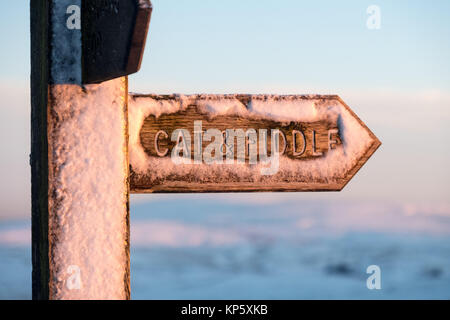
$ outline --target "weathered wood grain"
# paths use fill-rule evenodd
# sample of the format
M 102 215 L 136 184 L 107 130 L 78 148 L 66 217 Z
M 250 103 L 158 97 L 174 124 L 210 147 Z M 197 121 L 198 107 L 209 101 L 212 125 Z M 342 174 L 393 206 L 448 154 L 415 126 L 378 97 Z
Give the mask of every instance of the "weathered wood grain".
M 190 132 L 191 140 L 191 150 L 194 150 L 194 121 L 202 121 L 203 132 L 209 129 L 217 129 L 223 132 L 227 129 L 255 129 L 257 133 L 259 129 L 267 129 L 269 136 L 272 129 L 279 129 L 286 139 L 285 143 L 281 134 L 279 140 L 281 153 L 293 159 L 311 159 L 317 157 L 313 152 L 325 154 L 328 150 L 328 131 L 331 129 L 337 129 L 337 120 L 336 118 L 331 121 L 321 121 L 306 123 L 300 123 L 292 122 L 286 125 L 280 122 L 260 119 L 252 119 L 236 116 L 217 116 L 213 118 L 206 113 L 202 113 L 196 106 L 192 105 L 184 110 L 171 114 L 164 114 L 157 118 L 152 115 L 147 118 L 144 123 L 141 130 L 140 137 L 142 145 L 147 154 L 152 157 L 158 157 L 157 151 L 155 147 L 156 134 L 161 131 L 168 133 L 168 138 L 157 137 L 159 149 L 170 150 L 176 145 L 176 141 L 172 141 L 170 138 L 173 131 L 180 128 L 185 128 Z M 298 156 L 294 156 L 293 143 L 293 137 L 292 133 L 295 129 L 304 133 L 306 141 L 310 142 L 315 138 L 315 147 L 313 151 L 313 143 L 306 143 L 305 150 Z M 304 147 L 302 138 L 297 134 L 295 151 L 300 152 Z M 271 145 L 271 138 L 267 142 L 268 155 L 270 155 Z M 337 133 L 334 137 L 338 140 L 337 145 L 341 144 L 340 138 Z M 210 142 L 202 141 L 203 150 Z M 237 156 L 237 145 L 235 142 L 234 149 L 234 155 Z M 167 152 L 166 157 L 170 157 L 170 152 Z M 248 161 L 248 153 L 246 153 L 246 158 Z

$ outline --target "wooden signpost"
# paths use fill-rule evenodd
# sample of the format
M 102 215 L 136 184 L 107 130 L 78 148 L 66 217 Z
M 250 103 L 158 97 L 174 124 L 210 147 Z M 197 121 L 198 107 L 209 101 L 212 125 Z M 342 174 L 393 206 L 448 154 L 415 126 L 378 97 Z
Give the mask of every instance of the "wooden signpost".
M 130 299 L 129 238 L 129 193 L 180 192 L 321 191 L 337 191 L 342 189 L 381 144 L 377 138 L 338 96 L 296 95 L 129 95 L 127 75 L 138 70 L 142 59 L 152 8 L 149 0 L 31 0 L 31 99 L 32 143 L 31 150 L 32 188 L 32 219 L 33 299 Z
M 32 247 L 33 269 L 32 279 L 33 299 L 130 299 L 129 240 L 128 124 L 127 117 L 128 84 L 127 75 L 139 69 L 150 19 L 151 5 L 148 0 L 31 0 L 31 132 L 32 208 Z

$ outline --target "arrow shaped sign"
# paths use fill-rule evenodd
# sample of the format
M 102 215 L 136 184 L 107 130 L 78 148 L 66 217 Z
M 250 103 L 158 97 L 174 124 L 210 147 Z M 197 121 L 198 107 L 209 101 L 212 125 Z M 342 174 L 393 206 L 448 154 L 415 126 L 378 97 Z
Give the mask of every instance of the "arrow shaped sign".
M 129 147 L 131 174 L 130 179 L 131 191 L 135 193 L 170 192 L 241 192 L 264 191 L 340 191 L 350 180 L 381 144 L 379 140 L 338 96 L 296 95 L 283 96 L 271 95 L 133 95 L 129 99 L 129 112 L 130 140 Z

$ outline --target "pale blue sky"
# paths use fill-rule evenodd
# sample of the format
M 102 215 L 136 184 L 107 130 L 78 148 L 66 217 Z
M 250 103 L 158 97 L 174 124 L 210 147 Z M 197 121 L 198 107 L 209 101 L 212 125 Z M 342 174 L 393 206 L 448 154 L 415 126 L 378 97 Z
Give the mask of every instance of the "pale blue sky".
M 147 49 L 140 73 L 130 77 L 130 91 L 161 93 L 177 92 L 182 93 L 204 92 L 209 93 L 312 93 L 339 94 L 383 142 L 383 146 L 357 175 L 342 193 L 335 194 L 272 194 L 268 197 L 282 200 L 288 198 L 327 200 L 331 199 L 449 203 L 450 159 L 449 135 L 450 107 L 450 1 L 415 1 L 411 0 L 371 1 L 288 1 L 259 1 L 153 0 L 154 7 Z M 2 96 L 0 112 L 1 148 L 0 217 L 24 217 L 29 215 L 29 105 L 28 90 L 29 64 L 29 23 L 28 0 L 0 1 L 0 31 L 2 47 L 0 51 L 0 92 Z M 367 7 L 374 4 L 381 8 L 381 30 L 370 30 L 366 27 Z M 139 199 L 155 199 L 148 195 Z M 262 196 L 252 195 L 253 200 Z

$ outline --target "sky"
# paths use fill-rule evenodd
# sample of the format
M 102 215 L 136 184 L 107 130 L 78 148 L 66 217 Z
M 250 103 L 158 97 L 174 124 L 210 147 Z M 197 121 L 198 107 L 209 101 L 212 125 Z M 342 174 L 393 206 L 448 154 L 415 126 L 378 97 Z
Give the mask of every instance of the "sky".
M 450 192 L 448 186 L 450 179 L 450 126 L 450 1 L 391 1 L 334 1 L 330 0 L 310 1 L 257 1 L 153 0 L 154 7 L 146 51 L 140 72 L 129 77 L 130 91 L 142 93 L 217 93 L 338 94 L 384 143 L 341 193 L 225 195 L 133 196 L 132 201 L 143 202 L 170 197 L 185 199 L 223 198 L 249 202 L 290 200 L 402 202 L 450 206 Z M 30 148 L 29 53 L 29 1 L 0 1 L 0 37 L 2 45 L 0 52 L 0 143 L 2 154 L 0 161 L 0 219 L 30 217 L 30 185 L 29 152 Z M 366 8 L 376 4 L 381 11 L 380 29 L 368 29 Z

